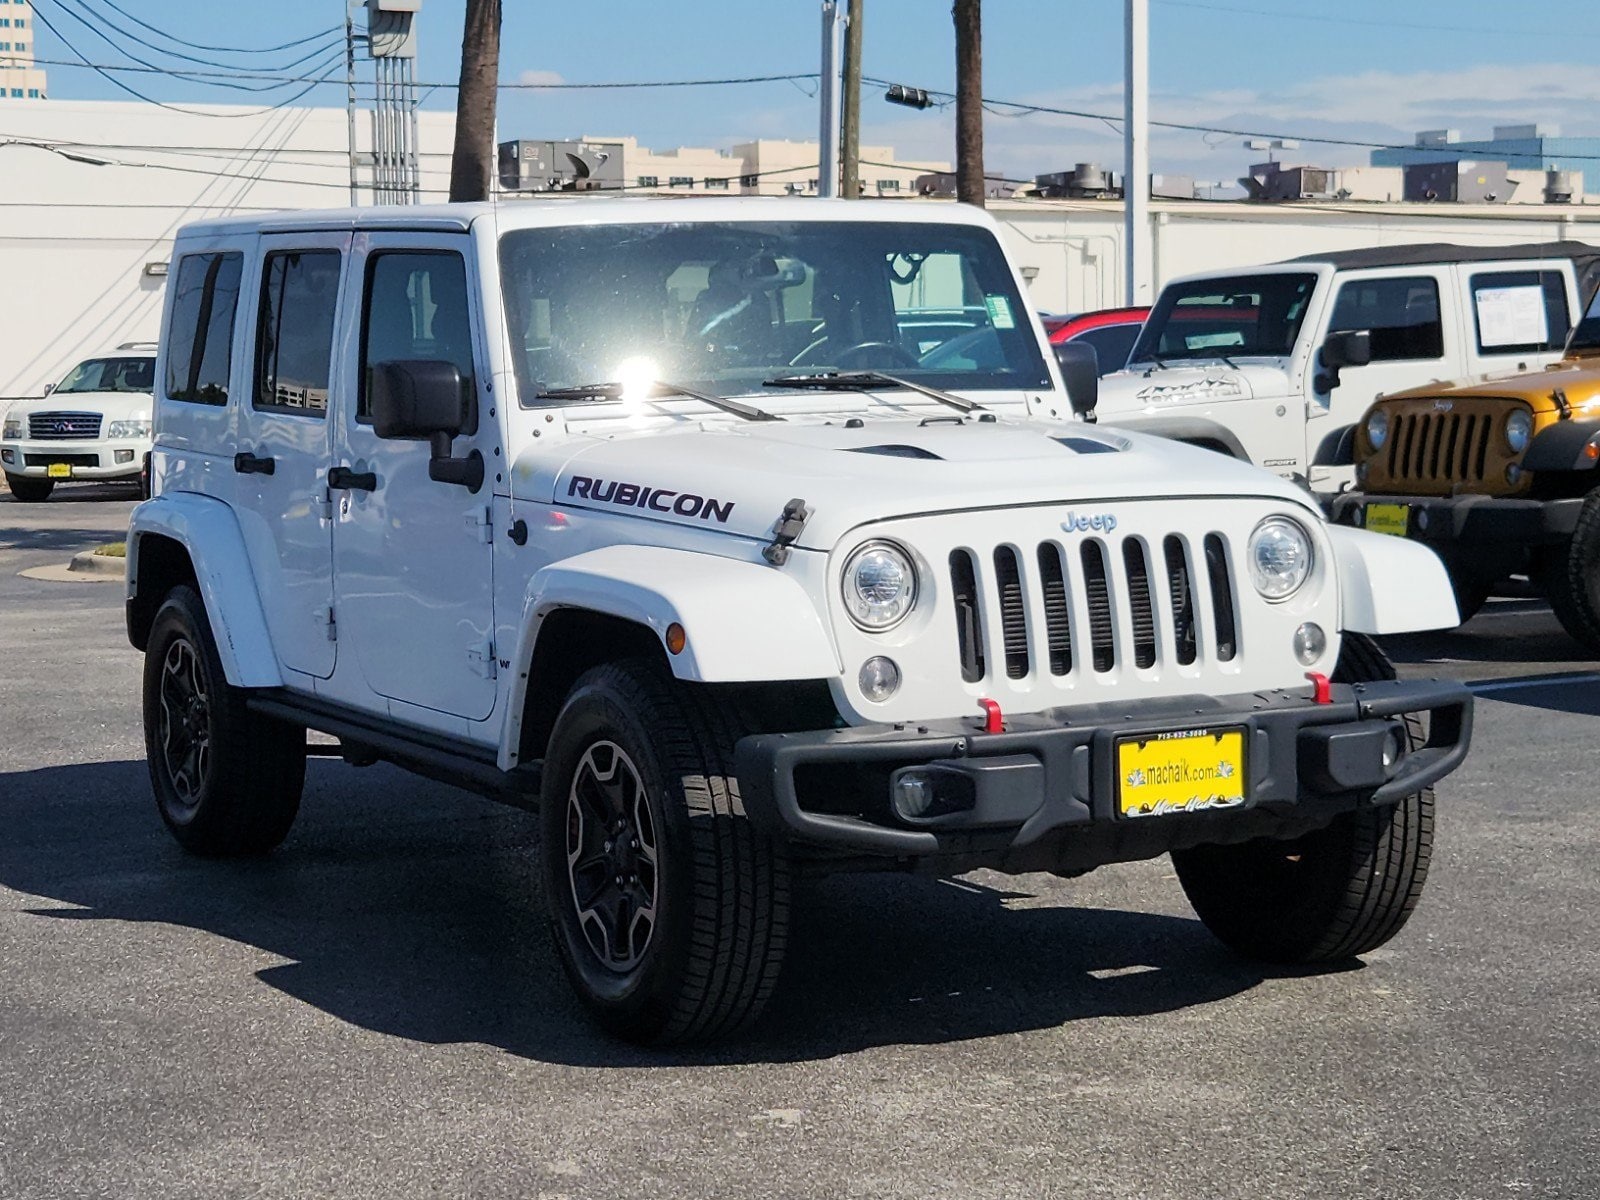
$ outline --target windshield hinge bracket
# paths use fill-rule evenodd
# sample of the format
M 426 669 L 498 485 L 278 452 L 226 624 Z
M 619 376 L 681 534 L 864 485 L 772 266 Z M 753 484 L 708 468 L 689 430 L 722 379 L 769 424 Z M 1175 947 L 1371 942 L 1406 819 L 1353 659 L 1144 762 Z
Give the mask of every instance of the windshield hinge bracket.
M 789 560 L 792 545 L 798 540 L 812 512 L 801 498 L 793 498 L 786 505 L 781 516 L 774 526 L 774 538 L 762 551 L 762 556 L 770 565 L 783 566 Z
M 1552 391 L 1551 399 L 1558 409 L 1561 420 L 1569 420 L 1572 416 L 1572 407 L 1563 389 L 1558 387 Z

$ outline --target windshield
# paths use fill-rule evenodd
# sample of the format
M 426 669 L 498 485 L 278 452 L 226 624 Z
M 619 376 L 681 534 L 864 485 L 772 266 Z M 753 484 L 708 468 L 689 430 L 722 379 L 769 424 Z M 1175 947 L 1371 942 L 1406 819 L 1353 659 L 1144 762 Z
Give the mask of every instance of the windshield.
M 968 226 L 863 222 L 697 222 L 540 228 L 507 233 L 500 246 L 504 294 L 522 403 L 532 406 L 543 392 L 647 375 L 724 396 L 758 392 L 770 378 L 819 371 L 885 371 L 941 390 L 1050 388 L 1050 378 L 1028 314 L 1002 251 L 991 233 Z
M 1161 294 L 1131 354 L 1129 362 L 1141 362 L 1252 356 L 1282 356 L 1291 354 L 1318 278 L 1315 273 L 1249 275 L 1168 285 Z
M 1567 345 L 1568 352 L 1600 350 L 1600 287 L 1591 299 L 1582 319 L 1572 332 Z
M 87 359 L 73 369 L 65 379 L 53 390 L 55 394 L 99 392 L 139 393 L 154 393 L 154 360 L 149 357 Z

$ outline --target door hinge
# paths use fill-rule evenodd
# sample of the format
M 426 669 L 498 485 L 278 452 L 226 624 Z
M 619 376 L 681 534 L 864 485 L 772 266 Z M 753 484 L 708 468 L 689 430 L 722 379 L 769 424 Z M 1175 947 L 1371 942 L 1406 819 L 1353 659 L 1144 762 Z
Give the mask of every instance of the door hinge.
M 326 488 L 322 488 L 316 501 L 319 519 L 332 522 L 333 516 L 333 503 L 331 492 Z
M 486 640 L 468 648 L 466 654 L 470 667 L 480 676 L 487 679 L 495 679 L 497 675 L 497 665 L 493 642 Z
M 316 613 L 318 623 L 325 625 L 327 640 L 332 641 L 337 641 L 337 629 L 335 612 L 333 608 L 331 606 L 319 608 Z
M 488 545 L 492 540 L 492 515 L 490 509 L 486 507 L 474 509 L 465 514 L 465 523 L 468 528 L 476 533 L 476 539 L 480 542 Z

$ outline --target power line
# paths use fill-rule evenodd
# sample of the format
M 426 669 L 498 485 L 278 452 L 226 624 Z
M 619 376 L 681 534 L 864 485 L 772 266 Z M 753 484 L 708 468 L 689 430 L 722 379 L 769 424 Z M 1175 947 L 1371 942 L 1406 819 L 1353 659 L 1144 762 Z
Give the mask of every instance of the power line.
M 1381 142 L 1304 133 L 1254 130 L 1151 119 L 1149 125 L 1175 130 L 1250 138 L 1290 140 L 1371 150 L 1428 150 L 1432 148 L 1405 143 Z M 1120 126 L 1123 116 L 1039 104 L 1019 102 L 985 97 L 983 103 L 987 106 L 994 106 L 1017 110 L 1017 115 L 1053 115 Z M 1600 161 L 1600 155 L 1561 154 L 1562 161 Z M 925 88 L 931 96 L 953 99 L 954 93 Z M 862 82 L 877 86 L 889 86 L 891 81 L 864 77 Z M 1436 161 L 1449 161 L 1448 157 L 1441 157 Z
M 116 87 L 140 100 L 174 112 L 198 116 L 237 118 L 260 116 L 291 105 L 306 95 L 320 83 L 331 81 L 344 57 L 343 50 L 336 51 L 327 72 L 287 99 L 269 106 L 237 112 L 206 112 L 161 101 L 145 94 L 116 78 L 113 72 L 116 68 L 91 63 L 71 41 L 65 37 L 43 12 L 35 6 L 34 14 L 62 43 L 72 53 L 78 56 L 82 65 L 94 71 Z M 182 73 L 158 68 L 148 68 L 155 73 L 182 78 Z
M 197 56 L 159 45 L 120 25 L 92 8 L 90 0 L 76 0 L 88 15 L 123 37 L 158 54 L 207 66 L 237 69 L 241 64 Z M 319 42 L 317 46 L 284 64 L 259 68 L 269 72 L 286 72 L 324 54 L 334 45 L 343 43 L 343 28 L 327 31 L 308 40 Z M 109 0 L 98 0 L 115 11 L 122 12 Z M 68 0 L 55 0 L 60 5 L 65 5 Z M 129 54 L 136 61 L 144 61 Z
M 308 36 L 278 45 L 258 49 L 212 46 L 184 39 L 145 21 L 122 8 L 112 0 L 101 0 L 105 5 L 141 27 L 177 44 L 200 50 L 243 55 L 273 53 L 295 48 L 321 39 L 329 34 L 338 34 L 343 32 L 342 26 L 336 26 Z

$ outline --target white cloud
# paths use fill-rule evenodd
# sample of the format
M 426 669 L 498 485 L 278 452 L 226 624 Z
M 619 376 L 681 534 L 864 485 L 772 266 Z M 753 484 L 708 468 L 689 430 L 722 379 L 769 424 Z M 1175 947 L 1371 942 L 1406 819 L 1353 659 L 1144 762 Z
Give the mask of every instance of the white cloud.
M 522 71 L 517 78 L 517 83 L 525 85 L 557 85 L 565 83 L 564 77 L 556 71 L 531 69 Z

